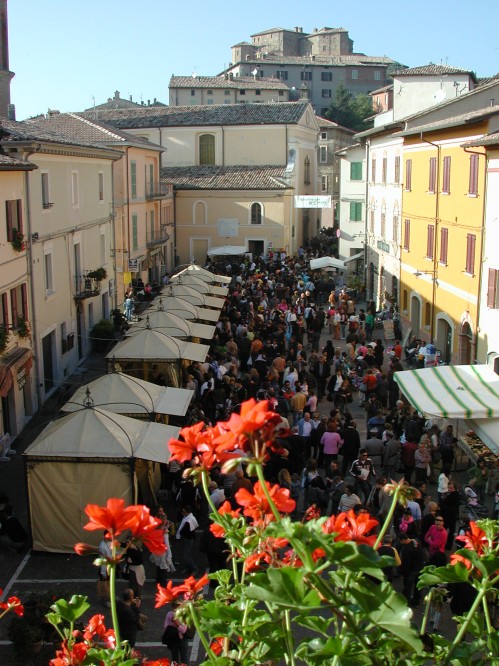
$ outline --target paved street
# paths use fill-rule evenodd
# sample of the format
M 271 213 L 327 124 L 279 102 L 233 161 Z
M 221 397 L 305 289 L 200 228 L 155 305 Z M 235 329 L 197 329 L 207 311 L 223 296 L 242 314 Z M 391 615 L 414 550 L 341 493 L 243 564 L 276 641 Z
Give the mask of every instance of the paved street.
M 68 597 L 74 593 L 87 595 L 92 605 L 90 613 L 102 612 L 110 622 L 110 612 L 98 604 L 96 592 L 96 570 L 92 563 L 92 559 L 71 555 L 26 552 L 18 554 L 6 554 L 0 551 L 0 565 L 2 572 L 0 585 L 8 595 L 14 594 L 24 599 L 30 591 L 49 591 L 55 598 Z M 28 525 L 24 461 L 21 453 L 51 419 L 56 415 L 58 407 L 58 397 L 50 399 L 41 411 L 32 421 L 13 446 L 19 452 L 10 463 L 0 463 L 0 486 L 10 497 L 16 513 L 24 525 Z M 139 633 L 138 650 L 151 657 L 168 656 L 168 651 L 161 643 L 162 627 L 166 609 L 154 610 L 154 568 L 146 556 L 145 564 L 147 575 L 141 610 L 149 616 L 147 627 Z M 84 370 L 71 378 L 74 389 L 104 373 L 105 367 L 103 356 L 93 355 L 83 365 Z M 8 621 L 0 625 L 0 664 L 13 664 L 13 650 L 7 639 L 6 628 Z M 359 395 L 356 394 L 350 407 L 363 441 L 366 433 L 364 409 L 359 405 Z M 450 636 L 454 630 L 449 610 L 445 607 L 442 614 L 441 630 Z M 55 651 L 55 645 L 46 645 L 37 659 L 36 664 L 46 664 Z M 191 664 L 196 664 L 201 656 L 199 640 L 195 639 L 191 643 Z M 320 404 L 320 414 L 328 414 L 332 405 L 324 399 Z M 415 608 L 415 620 L 420 622 L 423 606 Z M 127 586 L 126 581 L 120 580 L 118 584 L 118 594 Z M 428 491 L 429 496 L 436 497 L 435 486 L 430 485 Z M 174 560 L 178 559 L 174 540 L 172 545 Z M 329 336 L 324 332 L 321 341 L 324 345 Z M 340 347 L 344 346 L 344 341 L 336 341 Z M 395 583 L 398 589 L 401 583 L 399 578 Z M 167 511 L 174 508 L 167 506 Z

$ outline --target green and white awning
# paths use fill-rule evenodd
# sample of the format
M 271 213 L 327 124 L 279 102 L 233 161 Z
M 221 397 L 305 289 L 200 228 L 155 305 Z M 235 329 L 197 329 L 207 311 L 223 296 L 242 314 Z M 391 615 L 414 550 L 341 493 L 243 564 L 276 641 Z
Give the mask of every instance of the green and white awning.
M 443 366 L 396 372 L 394 378 L 404 395 L 414 408 L 421 412 L 446 418 L 481 419 L 499 417 L 499 377 L 488 365 L 465 365 L 461 366 Z

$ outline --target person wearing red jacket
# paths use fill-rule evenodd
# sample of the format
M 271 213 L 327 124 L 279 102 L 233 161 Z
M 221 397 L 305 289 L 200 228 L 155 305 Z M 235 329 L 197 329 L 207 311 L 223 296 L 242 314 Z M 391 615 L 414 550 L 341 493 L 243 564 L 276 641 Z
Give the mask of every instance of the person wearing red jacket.
M 409 435 L 405 443 L 402 444 L 400 457 L 403 468 L 404 478 L 406 482 L 410 484 L 415 468 L 415 453 L 418 447 L 418 446 L 413 437 Z
M 442 516 L 438 515 L 435 518 L 435 523 L 428 530 L 424 538 L 429 547 L 429 552 L 430 560 L 437 553 L 444 553 L 448 535 L 448 533 L 444 526 L 444 520 Z

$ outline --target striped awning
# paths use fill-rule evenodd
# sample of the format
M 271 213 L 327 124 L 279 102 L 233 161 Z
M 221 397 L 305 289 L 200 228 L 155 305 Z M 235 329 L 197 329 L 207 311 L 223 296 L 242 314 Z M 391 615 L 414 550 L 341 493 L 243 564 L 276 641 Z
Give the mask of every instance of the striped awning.
M 461 366 L 441 366 L 409 371 L 402 371 L 394 373 L 394 378 L 403 394 L 415 409 L 426 414 L 450 418 L 478 419 L 499 417 L 499 377 L 488 365 L 465 365 Z

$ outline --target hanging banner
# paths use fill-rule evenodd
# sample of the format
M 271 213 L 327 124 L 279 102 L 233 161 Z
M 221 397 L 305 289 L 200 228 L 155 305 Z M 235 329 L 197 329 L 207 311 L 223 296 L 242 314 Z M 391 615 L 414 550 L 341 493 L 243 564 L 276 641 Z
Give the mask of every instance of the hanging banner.
M 332 204 L 332 199 L 331 195 L 297 195 L 294 197 L 295 203 L 295 208 L 331 208 Z

